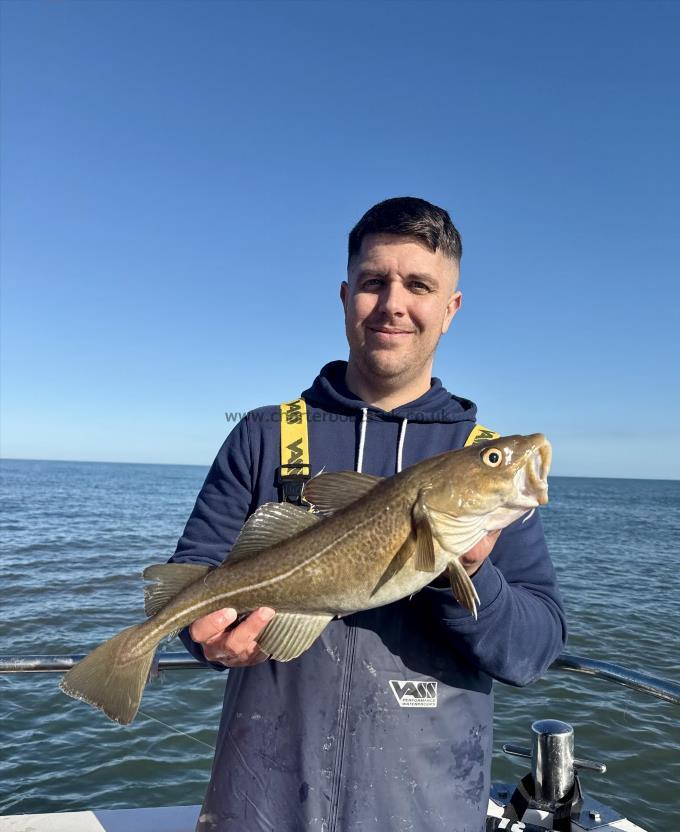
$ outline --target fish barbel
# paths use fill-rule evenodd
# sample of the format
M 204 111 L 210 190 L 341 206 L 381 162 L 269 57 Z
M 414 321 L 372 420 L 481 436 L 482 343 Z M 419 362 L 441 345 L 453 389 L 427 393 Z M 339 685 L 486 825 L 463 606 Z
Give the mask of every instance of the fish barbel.
M 149 620 L 126 629 L 94 650 L 64 676 L 59 687 L 70 696 L 86 701 L 120 723 L 129 724 L 136 715 L 158 643 L 214 610 L 229 607 L 244 615 L 264 605 L 277 611 L 257 640 L 261 649 L 279 662 L 294 659 L 310 647 L 333 618 L 391 603 L 416 593 L 448 568 L 453 596 L 476 617 L 477 592 L 459 559 L 489 532 L 502 528 L 547 501 L 547 476 L 551 459 L 551 446 L 542 434 L 498 438 L 435 456 L 386 479 L 353 472 L 323 473 L 307 481 L 302 495 L 313 511 L 285 503 L 265 503 L 248 519 L 226 561 L 216 568 L 193 564 L 158 564 L 146 568 L 145 610 Z

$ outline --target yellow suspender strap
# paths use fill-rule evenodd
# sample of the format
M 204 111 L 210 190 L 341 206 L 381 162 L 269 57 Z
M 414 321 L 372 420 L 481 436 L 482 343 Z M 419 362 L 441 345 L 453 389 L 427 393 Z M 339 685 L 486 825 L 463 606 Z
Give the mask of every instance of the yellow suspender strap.
M 280 453 L 281 463 L 278 473 L 277 481 L 281 489 L 281 500 L 299 503 L 303 484 L 311 475 L 306 404 L 303 398 L 280 404 Z M 465 443 L 465 447 L 499 437 L 501 435 L 477 423 L 473 428 Z
M 284 501 L 299 503 L 303 484 L 311 475 L 306 404 L 303 398 L 280 404 L 280 422 L 281 448 L 280 455 L 281 463 L 277 479 L 281 492 L 280 498 Z
M 500 434 L 489 429 L 477 423 L 473 428 L 466 441 L 464 447 L 466 447 L 483 442 L 487 440 L 494 439 L 500 436 Z

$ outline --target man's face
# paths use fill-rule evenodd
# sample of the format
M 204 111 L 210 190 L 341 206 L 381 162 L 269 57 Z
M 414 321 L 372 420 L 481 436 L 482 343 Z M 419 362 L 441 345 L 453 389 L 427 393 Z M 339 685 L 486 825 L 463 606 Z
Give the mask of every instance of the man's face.
M 363 238 L 361 251 L 351 259 L 348 271 L 348 281 L 341 285 L 341 298 L 345 312 L 346 332 L 350 348 L 350 358 L 365 377 L 408 382 L 429 368 L 439 339 L 447 330 L 460 305 L 461 295 L 456 289 L 459 272 L 457 264 L 442 254 L 441 250 L 430 252 L 417 238 L 380 234 Z

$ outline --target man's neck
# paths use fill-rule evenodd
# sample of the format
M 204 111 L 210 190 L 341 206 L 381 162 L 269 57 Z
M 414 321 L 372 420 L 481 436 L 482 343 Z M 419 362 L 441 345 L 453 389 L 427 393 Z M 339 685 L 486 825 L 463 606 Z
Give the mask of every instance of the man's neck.
M 353 363 L 350 359 L 346 373 L 345 382 L 350 391 L 356 395 L 369 405 L 379 408 L 385 411 L 390 411 L 419 398 L 429 390 L 431 385 L 431 367 L 419 377 L 405 382 L 394 380 L 375 378 L 366 378 Z

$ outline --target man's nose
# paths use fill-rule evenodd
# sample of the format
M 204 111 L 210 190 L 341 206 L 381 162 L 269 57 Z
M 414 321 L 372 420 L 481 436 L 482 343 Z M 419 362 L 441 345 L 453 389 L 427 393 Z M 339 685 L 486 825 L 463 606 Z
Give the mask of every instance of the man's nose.
M 385 285 L 381 294 L 381 310 L 390 315 L 404 315 L 406 310 L 407 293 L 405 288 L 397 281 L 391 281 Z

